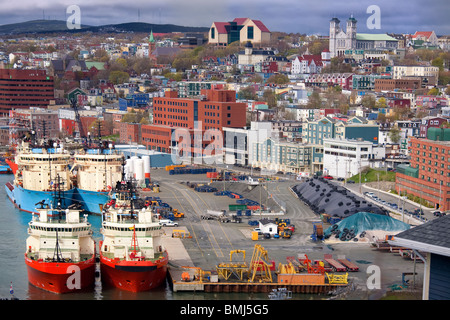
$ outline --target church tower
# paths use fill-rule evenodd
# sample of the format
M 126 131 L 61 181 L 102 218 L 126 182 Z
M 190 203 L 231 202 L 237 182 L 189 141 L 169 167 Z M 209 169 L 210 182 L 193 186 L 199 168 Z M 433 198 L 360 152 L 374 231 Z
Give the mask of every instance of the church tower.
M 332 18 L 330 21 L 330 25 L 329 44 L 329 49 L 331 57 L 333 57 L 337 56 L 337 49 L 336 36 L 340 31 L 340 20 L 337 18 Z
M 148 39 L 149 44 L 148 51 L 149 51 L 148 54 L 149 58 L 155 63 L 156 63 L 156 58 L 153 54 L 156 48 L 155 40 L 153 34 L 152 29 Z
M 347 27 L 346 31 L 347 39 L 346 47 L 349 49 L 354 50 L 356 49 L 356 42 L 357 26 L 356 28 L 357 20 L 353 17 L 353 13 L 347 21 Z

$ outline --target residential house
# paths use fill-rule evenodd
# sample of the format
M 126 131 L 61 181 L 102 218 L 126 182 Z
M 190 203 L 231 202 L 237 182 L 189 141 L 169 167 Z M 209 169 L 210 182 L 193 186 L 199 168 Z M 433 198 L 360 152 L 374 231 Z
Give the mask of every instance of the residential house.
M 248 18 L 236 18 L 230 22 L 213 22 L 208 33 L 208 43 L 225 46 L 235 41 L 257 43 L 269 42 L 271 34 L 268 28 L 259 20 L 255 20 Z

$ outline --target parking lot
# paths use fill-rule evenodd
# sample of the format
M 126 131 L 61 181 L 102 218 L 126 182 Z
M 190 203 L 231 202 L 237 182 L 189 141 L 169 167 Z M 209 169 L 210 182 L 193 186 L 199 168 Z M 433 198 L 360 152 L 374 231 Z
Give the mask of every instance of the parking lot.
M 230 204 L 236 204 L 236 200 L 225 196 L 216 196 L 212 193 L 204 192 L 198 192 L 188 186 L 186 182 L 209 183 L 205 175 L 187 175 L 171 176 L 163 169 L 152 170 L 152 179 L 157 180 L 161 187 L 161 193 L 153 194 L 185 214 L 184 218 L 177 221 L 180 227 L 185 228 L 190 234 L 192 238 L 182 240 L 185 247 L 194 265 L 205 270 L 214 270 L 217 264 L 230 261 L 230 250 L 245 250 L 249 262 L 255 243 L 261 244 L 269 253 L 269 258 L 274 260 L 277 266 L 281 263 L 286 263 L 286 258 L 300 254 L 306 254 L 312 259 L 323 259 L 325 254 L 330 254 L 334 256 L 343 255 L 353 261 L 361 261 L 360 267 L 362 271 L 350 274 L 350 278 L 354 284 L 364 292 L 365 297 L 356 295 L 356 299 L 366 298 L 376 293 L 365 290 L 365 284 L 368 276 L 365 271 L 370 264 L 380 265 L 384 269 L 383 290 L 393 283 L 398 283 L 401 278 L 401 273 L 414 270 L 412 262 L 386 252 L 375 251 L 366 243 L 335 243 L 329 244 L 311 241 L 311 235 L 313 231 L 313 223 L 321 220 L 311 209 L 296 198 L 289 188 L 299 182 L 292 179 L 265 182 L 261 189 L 254 188 L 239 182 L 213 182 L 214 187 L 227 190 L 237 190 L 245 196 L 262 203 L 272 203 L 274 197 L 286 207 L 286 213 L 282 215 L 261 216 L 257 210 L 252 216 L 242 216 L 242 223 L 224 223 L 214 220 L 205 220 L 200 217 L 208 210 L 220 210 L 227 209 Z M 295 227 L 295 231 L 290 239 L 266 239 L 262 236 L 256 241 L 251 240 L 251 232 L 255 227 L 248 224 L 249 220 L 258 220 L 265 217 L 272 218 L 288 218 Z

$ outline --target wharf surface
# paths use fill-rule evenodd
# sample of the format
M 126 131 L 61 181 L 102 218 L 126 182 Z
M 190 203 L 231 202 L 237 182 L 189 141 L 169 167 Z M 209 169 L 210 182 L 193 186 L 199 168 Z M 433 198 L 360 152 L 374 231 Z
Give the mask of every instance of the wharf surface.
M 169 265 L 167 277 L 170 287 L 174 292 L 185 291 L 192 291 L 218 293 L 268 293 L 275 289 L 282 287 L 294 293 L 319 294 L 326 294 L 332 292 L 338 288 L 348 286 L 345 284 L 286 284 L 275 282 L 266 282 L 262 283 L 258 282 L 238 282 L 224 281 L 220 282 L 198 281 L 188 281 L 190 282 L 181 281 L 181 274 L 184 272 L 190 272 L 191 276 L 195 274 L 195 267 L 185 247 L 181 238 L 172 238 L 172 228 L 165 227 L 162 239 L 163 245 L 169 253 Z M 181 267 L 191 267 L 190 269 Z

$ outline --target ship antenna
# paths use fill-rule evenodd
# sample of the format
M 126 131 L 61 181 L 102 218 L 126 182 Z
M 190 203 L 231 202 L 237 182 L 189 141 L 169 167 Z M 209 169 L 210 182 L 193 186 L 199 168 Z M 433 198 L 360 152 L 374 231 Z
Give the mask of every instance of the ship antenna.
M 54 254 L 53 258 L 53 262 L 62 262 L 62 256 L 61 249 L 59 244 L 58 233 L 58 228 L 54 228 L 56 229 L 56 241 Z M 55 258 L 56 255 L 56 260 Z

